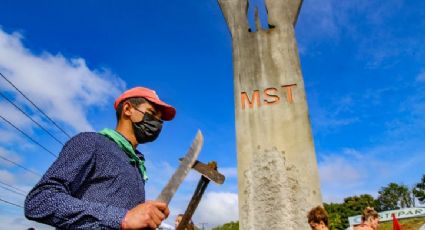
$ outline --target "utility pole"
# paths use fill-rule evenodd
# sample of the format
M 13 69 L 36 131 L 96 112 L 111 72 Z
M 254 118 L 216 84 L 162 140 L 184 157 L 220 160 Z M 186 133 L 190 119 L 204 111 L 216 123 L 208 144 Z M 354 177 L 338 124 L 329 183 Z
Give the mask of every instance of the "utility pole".
M 236 123 L 240 229 L 247 230 L 280 229 L 309 229 L 306 217 L 308 210 L 322 203 L 317 165 L 305 92 L 294 29 L 303 0 L 218 0 L 232 36 L 233 44 L 234 88 Z
M 198 224 L 202 225 L 202 230 L 204 230 L 205 225 L 207 225 L 207 223 L 200 223 Z

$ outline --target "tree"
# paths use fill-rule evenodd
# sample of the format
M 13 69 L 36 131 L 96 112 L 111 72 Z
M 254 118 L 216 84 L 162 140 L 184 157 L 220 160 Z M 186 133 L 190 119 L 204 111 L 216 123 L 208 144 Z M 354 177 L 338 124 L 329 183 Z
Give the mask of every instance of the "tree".
M 212 230 L 239 230 L 239 221 L 233 222 L 234 221 L 230 222 L 218 227 L 212 228 Z
M 425 175 L 423 175 L 422 178 L 421 182 L 416 184 L 414 188 L 413 187 L 413 192 L 414 196 L 418 199 L 421 204 L 424 204 L 425 202 Z
M 411 207 L 413 203 L 412 195 L 407 186 L 401 184 L 401 185 L 395 183 L 391 183 L 386 187 L 382 187 L 380 191 L 377 191 L 379 195 L 377 199 L 378 203 L 377 207 L 379 211 L 384 211 L 398 209 L 402 208 Z
M 371 195 L 367 194 L 363 194 L 359 196 L 354 196 L 345 198 L 343 203 L 337 204 L 339 203 L 323 204 L 328 213 L 329 224 L 330 230 L 340 230 L 345 229 L 349 226 L 348 217 L 360 215 L 363 209 L 367 207 L 376 207 L 377 202 Z
M 351 210 L 351 214 L 356 215 L 361 214 L 363 210 L 367 207 L 371 207 L 375 208 L 377 204 L 377 202 L 371 195 L 367 194 L 363 194 L 359 196 L 356 196 L 348 197 L 344 199 L 344 203 L 347 209 Z
M 328 218 L 329 228 L 332 230 L 342 230 L 347 228 L 345 227 L 349 225 L 346 222 L 346 210 L 344 206 L 344 204 L 332 203 L 328 204 L 324 203 L 324 207 L 328 213 Z

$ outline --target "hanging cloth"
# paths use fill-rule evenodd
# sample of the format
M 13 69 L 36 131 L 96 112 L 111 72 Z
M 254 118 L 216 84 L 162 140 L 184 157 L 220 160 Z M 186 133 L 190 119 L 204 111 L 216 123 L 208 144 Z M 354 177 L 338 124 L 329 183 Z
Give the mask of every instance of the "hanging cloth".
M 123 136 L 118 132 L 115 130 L 106 128 L 101 131 L 98 133 L 105 136 L 114 141 L 127 155 L 130 159 L 129 162 L 136 165 L 137 166 L 142 177 L 146 182 L 148 179 L 147 173 L 145 165 L 145 161 L 137 156 L 133 147 L 129 141 Z

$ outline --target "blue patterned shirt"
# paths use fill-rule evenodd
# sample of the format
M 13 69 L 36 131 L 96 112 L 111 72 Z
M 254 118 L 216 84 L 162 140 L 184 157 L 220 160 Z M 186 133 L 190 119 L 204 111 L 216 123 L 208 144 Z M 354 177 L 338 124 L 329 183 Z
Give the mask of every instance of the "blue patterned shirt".
M 128 210 L 145 201 L 144 182 L 136 166 L 131 164 L 127 155 L 115 142 L 100 134 L 89 132 L 79 134 L 67 142 L 56 160 L 33 189 L 29 193 L 25 201 L 25 216 L 29 219 L 44 223 L 62 229 L 120 229 L 122 220 Z M 138 156 L 143 157 L 141 153 L 136 150 Z

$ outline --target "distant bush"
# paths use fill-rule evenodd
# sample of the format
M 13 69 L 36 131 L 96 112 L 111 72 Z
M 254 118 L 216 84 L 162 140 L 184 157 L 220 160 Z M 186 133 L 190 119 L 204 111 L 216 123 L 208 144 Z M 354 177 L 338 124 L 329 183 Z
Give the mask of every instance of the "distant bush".
M 239 222 L 237 221 L 238 222 L 233 222 L 227 223 L 221 226 L 213 228 L 212 230 L 239 230 Z

